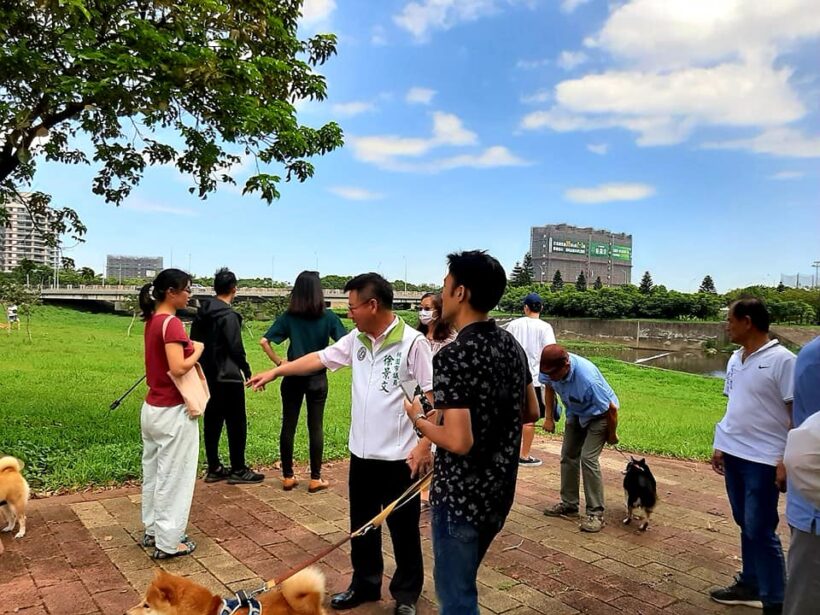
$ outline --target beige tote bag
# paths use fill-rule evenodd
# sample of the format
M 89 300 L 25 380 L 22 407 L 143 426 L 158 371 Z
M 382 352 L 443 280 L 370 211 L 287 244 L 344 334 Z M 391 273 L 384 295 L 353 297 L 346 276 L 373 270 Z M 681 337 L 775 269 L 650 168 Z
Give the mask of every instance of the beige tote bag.
M 210 398 L 209 388 L 202 368 L 198 362 L 190 370 L 180 377 L 175 376 L 168 370 L 168 375 L 182 396 L 186 405 L 188 415 L 193 418 L 201 416 L 205 411 L 206 406 Z M 162 338 L 164 343 L 168 324 L 174 316 L 170 316 L 163 321 L 162 332 Z

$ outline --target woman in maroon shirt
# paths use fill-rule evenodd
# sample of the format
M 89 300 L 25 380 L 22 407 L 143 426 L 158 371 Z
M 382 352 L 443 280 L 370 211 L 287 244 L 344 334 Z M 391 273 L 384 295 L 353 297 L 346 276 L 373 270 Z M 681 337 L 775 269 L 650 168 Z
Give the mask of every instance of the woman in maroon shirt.
M 177 310 L 184 308 L 190 299 L 191 275 L 177 269 L 166 269 L 161 272 L 152 283 L 144 285 L 140 291 L 139 300 L 144 322 L 145 363 L 148 391 L 141 413 L 141 428 L 143 444 L 143 458 L 142 517 L 145 528 L 143 547 L 154 547 L 153 558 L 163 559 L 192 553 L 197 546 L 185 534 L 193 494 L 199 455 L 199 436 L 198 421 L 188 415 L 184 401 L 169 375 L 182 376 L 195 366 L 204 348 L 203 343 L 190 341 L 181 321 L 175 315 Z

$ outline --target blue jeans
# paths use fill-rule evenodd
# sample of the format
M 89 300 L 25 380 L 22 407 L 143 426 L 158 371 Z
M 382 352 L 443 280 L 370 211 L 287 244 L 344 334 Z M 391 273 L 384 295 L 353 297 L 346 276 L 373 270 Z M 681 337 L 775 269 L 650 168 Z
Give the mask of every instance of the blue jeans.
M 497 531 L 479 527 L 466 522 L 451 521 L 448 517 L 448 511 L 443 507 L 438 506 L 432 508 L 432 537 L 435 562 L 434 569 L 434 578 L 439 604 L 439 615 L 479 615 L 476 580 L 478 568 Z
M 781 543 L 776 531 L 779 520 L 778 511 L 779 490 L 775 484 L 776 467 L 744 460 L 725 453 L 725 484 L 734 519 L 741 530 L 741 543 L 742 565 L 741 579 L 743 583 L 758 590 L 760 598 L 764 605 L 784 603 L 785 567 Z

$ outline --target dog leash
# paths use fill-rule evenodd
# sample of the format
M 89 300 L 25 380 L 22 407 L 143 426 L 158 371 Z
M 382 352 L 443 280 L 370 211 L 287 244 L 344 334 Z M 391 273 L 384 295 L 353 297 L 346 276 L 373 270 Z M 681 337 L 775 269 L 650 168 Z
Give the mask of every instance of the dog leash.
M 364 525 L 323 550 L 306 561 L 289 570 L 281 576 L 270 580 L 256 590 L 248 591 L 240 590 L 236 595 L 239 600 L 249 600 L 259 594 L 270 590 L 304 569 L 316 563 L 352 539 L 359 537 L 381 526 L 390 515 L 410 502 L 423 491 L 429 487 L 432 480 L 433 471 L 431 470 L 407 489 L 400 496 Z

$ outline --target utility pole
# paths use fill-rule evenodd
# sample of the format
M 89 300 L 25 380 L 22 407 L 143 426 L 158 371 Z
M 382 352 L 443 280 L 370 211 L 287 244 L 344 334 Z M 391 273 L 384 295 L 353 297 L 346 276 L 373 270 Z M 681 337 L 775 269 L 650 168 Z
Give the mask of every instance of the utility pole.
M 407 259 L 405 255 L 404 257 L 404 291 L 406 294 L 407 290 Z
M 816 261 L 814 261 L 812 266 L 814 267 L 815 271 L 813 287 L 817 287 L 820 286 L 820 280 L 818 280 L 818 272 L 820 269 L 820 260 Z

